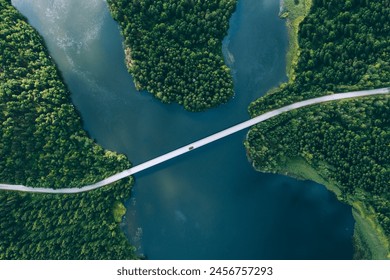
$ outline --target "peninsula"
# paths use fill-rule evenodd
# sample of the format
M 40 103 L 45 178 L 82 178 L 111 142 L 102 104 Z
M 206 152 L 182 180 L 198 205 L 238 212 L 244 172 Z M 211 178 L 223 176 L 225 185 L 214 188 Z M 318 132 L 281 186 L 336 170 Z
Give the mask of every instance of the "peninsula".
M 386 96 L 376 96 L 368 98 L 351 100 L 305 108 L 290 112 L 253 127 L 248 134 L 245 144 L 250 159 L 258 171 L 286 174 L 294 177 L 313 180 L 324 185 L 336 194 L 339 200 L 351 205 L 356 222 L 354 238 L 355 250 L 355 259 L 390 259 L 390 153 L 389 145 L 390 133 L 390 98 Z M 289 81 L 252 103 L 249 108 L 250 115 L 254 117 L 272 109 L 301 100 L 335 92 L 385 87 L 390 85 L 390 40 L 388 34 L 390 27 L 387 16 L 390 12 L 390 8 L 386 1 L 320 1 L 286 0 L 281 14 L 289 21 L 291 41 L 300 43 L 293 46 L 288 65 Z
M 207 109 L 227 102 L 233 95 L 233 82 L 229 68 L 225 65 L 222 53 L 222 39 L 226 36 L 230 18 L 235 8 L 236 0 L 211 0 L 207 1 L 199 0 L 173 0 L 159 1 L 137 0 L 109 0 L 108 2 L 112 16 L 120 24 L 124 40 L 125 50 L 128 69 L 134 78 L 135 84 L 138 90 L 146 90 L 165 103 L 177 102 L 190 111 L 203 111 Z
M 0 0 L 0 182 L 27 185 L 34 187 L 52 188 L 56 189 L 65 185 L 69 187 L 78 187 L 130 167 L 130 164 L 124 156 L 105 150 L 92 141 L 82 129 L 81 120 L 70 100 L 69 93 L 39 34 L 28 24 L 26 20 L 11 4 L 9 0 Z M 124 259 L 135 258 L 134 249 L 127 240 L 119 225 L 125 209 L 121 203 L 129 197 L 133 179 L 127 178 L 106 188 L 83 194 L 55 196 L 46 194 L 33 194 L 4 191 L 0 191 L 0 259 Z

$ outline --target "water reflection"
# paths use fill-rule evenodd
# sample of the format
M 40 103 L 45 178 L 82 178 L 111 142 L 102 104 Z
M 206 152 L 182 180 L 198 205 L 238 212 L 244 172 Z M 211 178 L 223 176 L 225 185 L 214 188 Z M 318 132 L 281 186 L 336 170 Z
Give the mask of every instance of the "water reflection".
M 247 161 L 242 142 L 246 134 L 242 132 L 137 175 L 132 199 L 127 203 L 128 212 L 125 219 L 130 240 L 151 259 L 237 259 L 352 258 L 351 238 L 353 225 L 350 208 L 337 202 L 333 195 L 317 184 L 298 181 L 286 177 L 255 172 Z M 225 41 L 224 50 L 234 74 L 236 96 L 231 102 L 208 112 L 196 114 L 185 112 L 180 106 L 162 104 L 146 93 L 136 92 L 132 80 L 125 67 L 121 36 L 117 25 L 109 15 L 105 0 L 39 0 L 33 1 L 13 0 L 14 5 L 23 12 L 45 38 L 51 54 L 56 61 L 72 93 L 72 100 L 82 115 L 85 130 L 104 147 L 126 154 L 135 164 L 139 163 L 247 119 L 247 107 L 249 103 L 285 79 L 285 56 L 287 45 L 287 36 L 284 22 L 277 18 L 279 0 L 240 0 L 235 14 L 231 21 L 231 28 Z

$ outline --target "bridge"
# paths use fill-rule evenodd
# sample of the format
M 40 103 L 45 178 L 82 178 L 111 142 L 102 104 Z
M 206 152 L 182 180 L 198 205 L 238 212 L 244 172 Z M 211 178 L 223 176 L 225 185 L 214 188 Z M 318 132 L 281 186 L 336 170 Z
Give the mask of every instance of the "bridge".
M 20 191 L 25 192 L 41 193 L 64 194 L 72 194 L 85 192 L 100 188 L 145 170 L 194 150 L 245 129 L 286 112 L 300 108 L 331 101 L 377 95 L 390 94 L 390 88 L 382 88 L 379 89 L 333 94 L 294 103 L 268 112 L 246 121 L 194 142 L 145 162 L 116 174 L 96 183 L 78 188 L 65 188 L 61 189 L 41 188 L 36 188 L 20 185 L 4 184 L 0 184 L 0 190 Z

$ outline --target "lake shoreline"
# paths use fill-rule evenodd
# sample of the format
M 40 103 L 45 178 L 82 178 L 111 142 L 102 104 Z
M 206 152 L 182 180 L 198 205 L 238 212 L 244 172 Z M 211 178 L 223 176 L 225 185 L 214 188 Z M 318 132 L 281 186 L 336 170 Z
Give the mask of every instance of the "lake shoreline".
M 299 27 L 300 23 L 302 22 L 309 12 L 312 4 L 312 0 L 304 0 L 297 5 L 296 5 L 294 0 L 280 0 L 280 11 L 279 16 L 286 20 L 287 29 L 288 29 L 289 42 L 289 46 L 288 51 L 286 56 L 287 60 L 286 72 L 289 79 L 289 82 L 293 82 L 295 79 L 295 71 L 300 53 L 300 49 L 298 41 L 298 37 Z
M 389 241 L 380 225 L 376 220 L 374 216 L 375 213 L 362 202 L 351 196 L 343 196 L 339 186 L 325 175 L 318 171 L 302 158 L 291 159 L 286 157 L 286 162 L 283 166 L 281 165 L 273 171 L 263 170 L 257 167 L 252 163 L 254 169 L 259 172 L 285 175 L 300 180 L 310 180 L 322 185 L 336 196 L 339 201 L 352 207 L 352 212 L 355 222 L 355 226 L 353 240 L 355 250 L 354 255 L 354 259 L 375 259 L 379 260 L 384 259 L 389 259 L 390 246 Z
M 245 136 L 243 132 L 179 159 L 138 175 L 131 195 L 134 203 L 126 204 L 127 212 L 121 224 L 122 229 L 133 228 L 129 233 L 140 242 L 148 259 L 325 259 L 348 259 L 353 255 L 349 241 L 352 232 L 344 228 L 351 228 L 352 217 L 347 208 L 341 205 L 317 184 L 298 181 L 284 176 L 263 174 L 254 171 L 248 163 L 242 145 Z M 32 5 L 32 22 L 41 22 L 40 27 L 47 40 L 50 51 L 58 64 L 72 93 L 72 100 L 82 115 L 84 127 L 98 143 L 108 149 L 123 153 L 136 164 L 235 124 L 248 119 L 247 106 L 251 101 L 285 80 L 285 57 L 287 46 L 287 32 L 284 22 L 278 18 L 279 1 L 241 1 L 233 22 L 235 32 L 227 46 L 236 59 L 233 63 L 236 95 L 231 102 L 212 110 L 199 114 L 188 113 L 181 106 L 162 104 L 147 93 L 138 93 L 124 63 L 123 38 L 119 32 L 117 23 L 110 17 L 105 3 L 98 1 L 86 1 L 81 4 L 76 1 L 63 0 L 64 6 L 47 6 L 47 1 L 39 0 L 39 4 Z M 123 209 L 118 203 L 115 213 L 118 221 Z M 313 228 L 304 227 L 309 220 Z M 334 226 L 335 220 L 341 222 Z
M 316 169 L 303 158 L 296 159 L 292 159 L 286 156 L 281 160 L 285 164 L 280 164 L 273 170 L 262 170 L 262 168 L 256 167 L 252 160 L 252 165 L 257 171 L 262 172 L 286 175 L 297 179 L 313 181 L 325 186 L 328 190 L 335 194 L 339 201 L 352 207 L 352 211 L 355 222 L 355 226 L 353 243 L 355 248 L 354 258 L 373 259 L 390 259 L 390 242 L 383 229 L 375 218 L 373 210 L 360 200 L 351 195 L 347 197 L 343 197 L 340 189 L 335 182 L 329 179 L 325 172 L 318 171 L 318 167 Z M 304 19 L 310 10 L 311 0 L 299 1 L 300 5 L 295 5 L 293 0 L 282 0 L 280 3 L 280 17 L 285 18 L 289 36 L 289 49 L 287 55 L 287 72 L 289 79 L 288 83 L 293 83 L 296 76 L 295 71 L 300 53 L 300 48 L 298 44 L 298 39 L 299 25 Z M 270 95 L 286 85 L 287 83 L 271 90 L 265 95 Z M 249 131 L 246 140 L 248 140 Z M 251 160 L 248 155 L 249 162 Z M 361 194 L 363 198 L 365 194 Z

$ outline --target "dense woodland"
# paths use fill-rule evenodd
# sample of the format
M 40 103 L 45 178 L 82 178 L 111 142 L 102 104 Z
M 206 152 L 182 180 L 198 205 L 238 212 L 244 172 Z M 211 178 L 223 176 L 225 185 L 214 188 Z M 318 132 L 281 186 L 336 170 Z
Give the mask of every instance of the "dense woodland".
M 389 240 L 390 236 L 390 98 L 386 96 L 339 101 L 310 107 L 287 113 L 267 122 L 258 125 L 250 130 L 246 144 L 249 157 L 253 160 L 254 166 L 260 170 L 272 172 L 286 172 L 294 173 L 293 166 L 287 167 L 297 159 L 304 159 L 306 163 L 314 167 L 322 177 L 338 186 L 341 190 L 341 196 L 351 200 L 363 202 L 367 209 L 373 209 L 377 221 L 382 227 Z M 300 25 L 299 42 L 301 50 L 295 78 L 252 104 L 249 109 L 253 117 L 265 111 L 300 100 L 333 92 L 342 92 L 363 89 L 378 88 L 390 86 L 390 6 L 386 0 L 373 1 L 357 0 L 346 1 L 330 0 L 315 0 L 310 13 Z
M 130 164 L 124 156 L 105 150 L 93 142 L 82 129 L 81 120 L 70 100 L 68 91 L 54 63 L 46 51 L 42 38 L 11 5 L 10 0 L 0 0 L 0 183 L 21 184 L 36 187 L 49 187 L 53 188 L 76 187 L 95 182 L 120 170 L 129 168 Z M 134 251 L 119 228 L 119 219 L 114 217 L 114 205 L 118 206 L 130 195 L 131 179 L 126 179 L 107 188 L 80 195 L 35 195 L 16 192 L 0 191 L 0 259 L 101 259 L 132 258 Z
M 183 105 L 185 109 L 192 111 L 201 111 L 228 101 L 233 95 L 233 84 L 229 68 L 225 65 L 222 54 L 222 39 L 227 33 L 229 20 L 235 8 L 236 0 L 129 0 L 108 0 L 113 18 L 119 22 L 124 36 L 128 69 L 133 75 L 137 89 L 148 91 L 163 102 L 167 103 L 176 102 Z
M 354 90 L 376 88 L 390 86 L 389 74 L 390 70 L 390 23 L 388 17 L 390 13 L 390 6 L 387 0 L 370 1 L 364 0 L 339 1 L 335 0 L 314 0 L 310 13 L 300 25 L 299 37 L 300 55 L 297 68 L 299 72 L 294 81 L 283 85 L 272 94 L 251 104 L 250 111 L 252 115 L 308 98 L 320 96 L 327 92 L 342 92 Z

